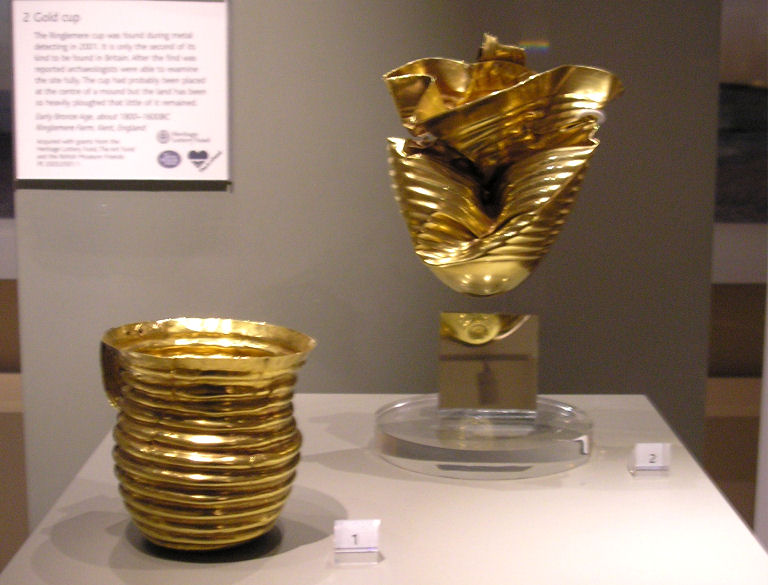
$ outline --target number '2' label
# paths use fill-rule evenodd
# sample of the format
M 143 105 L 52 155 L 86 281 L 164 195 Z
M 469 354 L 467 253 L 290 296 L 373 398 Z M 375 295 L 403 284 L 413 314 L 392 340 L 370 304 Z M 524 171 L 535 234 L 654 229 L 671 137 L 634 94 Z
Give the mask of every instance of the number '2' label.
M 639 471 L 648 470 L 668 470 L 670 465 L 670 443 L 637 443 L 634 448 L 633 453 L 633 459 L 631 467 L 635 470 Z

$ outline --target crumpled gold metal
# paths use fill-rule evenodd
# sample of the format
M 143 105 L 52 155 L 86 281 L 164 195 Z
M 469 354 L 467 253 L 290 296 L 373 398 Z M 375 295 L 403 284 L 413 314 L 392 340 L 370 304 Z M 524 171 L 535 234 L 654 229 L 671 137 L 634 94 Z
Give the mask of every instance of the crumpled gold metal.
M 183 318 L 123 325 L 106 331 L 100 345 L 104 387 L 112 404 L 118 408 L 113 455 L 122 498 L 136 526 L 149 541 L 173 549 L 202 551 L 230 547 L 257 537 L 272 528 L 289 493 L 298 461 L 301 438 L 293 417 L 292 396 L 297 372 L 316 342 L 302 333 L 266 323 L 213 318 L 209 319 Z
M 389 158 L 396 197 L 410 233 L 415 252 L 439 279 L 456 291 L 473 295 L 491 295 L 511 290 L 527 278 L 552 245 L 568 215 L 590 159 L 599 142 L 593 137 L 604 117 L 600 109 L 623 91 L 620 81 L 611 73 L 597 68 L 568 65 L 537 74 L 526 68 L 523 48 L 499 44 L 496 38 L 486 34 L 477 62 L 471 63 L 439 58 L 427 58 L 408 63 L 384 76 L 404 126 L 413 134 L 413 139 L 389 138 Z

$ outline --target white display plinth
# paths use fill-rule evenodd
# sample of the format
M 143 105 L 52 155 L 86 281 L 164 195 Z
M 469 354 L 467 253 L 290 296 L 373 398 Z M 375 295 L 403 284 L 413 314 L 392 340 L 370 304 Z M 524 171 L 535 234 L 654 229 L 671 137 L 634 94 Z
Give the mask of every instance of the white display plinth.
M 594 443 L 591 460 L 573 470 L 545 477 L 490 482 L 441 478 L 406 471 L 384 461 L 372 447 L 375 411 L 399 398 L 395 395 L 299 394 L 294 403 L 304 440 L 296 484 L 275 529 L 257 541 L 230 551 L 201 556 L 167 552 L 148 546 L 131 523 L 122 505 L 112 471 L 112 436 L 107 436 L 0 576 L 0 585 L 158 585 L 263 584 L 465 585 L 479 580 L 485 584 L 588 585 L 765 585 L 768 581 L 768 555 L 646 399 L 636 395 L 557 397 L 587 412 L 594 422 Z M 380 563 L 351 567 L 334 565 L 334 520 L 380 518 Z M 636 443 L 670 442 L 673 466 L 665 476 L 633 477 L 627 472 L 627 458 Z

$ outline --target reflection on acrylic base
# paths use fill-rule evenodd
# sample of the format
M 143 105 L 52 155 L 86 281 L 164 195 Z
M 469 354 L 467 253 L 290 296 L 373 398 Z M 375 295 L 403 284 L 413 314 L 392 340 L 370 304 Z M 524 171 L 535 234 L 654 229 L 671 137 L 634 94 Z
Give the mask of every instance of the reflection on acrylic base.
M 592 423 L 585 413 L 565 403 L 540 396 L 537 400 L 534 420 L 506 417 L 496 414 L 492 416 L 469 410 L 445 414 L 439 409 L 437 394 L 427 394 L 398 401 L 382 408 L 376 414 L 376 445 L 383 458 L 394 465 L 413 471 L 435 476 L 483 480 L 539 477 L 569 470 L 587 462 L 591 449 Z

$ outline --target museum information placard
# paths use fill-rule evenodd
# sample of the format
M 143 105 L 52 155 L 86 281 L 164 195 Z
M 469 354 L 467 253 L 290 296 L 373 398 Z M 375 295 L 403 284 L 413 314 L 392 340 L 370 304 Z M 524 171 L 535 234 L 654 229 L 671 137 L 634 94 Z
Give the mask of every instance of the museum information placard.
M 14 0 L 12 4 L 16 177 L 20 180 L 115 180 L 225 181 L 229 180 L 228 137 L 227 5 L 225 1 L 94 0 Z

